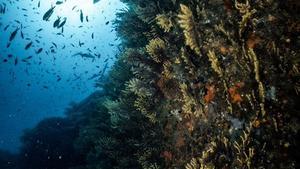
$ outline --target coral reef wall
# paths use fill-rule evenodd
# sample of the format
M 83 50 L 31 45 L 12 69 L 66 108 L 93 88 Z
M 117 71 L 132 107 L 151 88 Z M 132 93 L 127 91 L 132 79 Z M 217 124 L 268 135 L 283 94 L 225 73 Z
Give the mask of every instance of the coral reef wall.
M 23 152 L 30 152 L 25 156 L 21 155 L 26 166 L 31 166 L 36 157 L 42 158 L 45 153 L 42 148 L 47 145 L 64 148 L 65 141 L 57 146 L 46 140 L 41 144 L 36 144 L 32 137 L 37 138 L 60 140 L 55 133 L 68 133 L 68 150 L 46 152 L 45 157 L 60 152 L 68 157 L 64 165 L 56 168 L 87 169 L 225 169 L 236 168 L 240 169 L 265 168 L 288 169 L 299 168 L 299 150 L 300 81 L 299 77 L 300 51 L 300 1 L 292 0 L 122 0 L 129 7 L 118 13 L 118 18 L 114 23 L 117 32 L 122 41 L 121 51 L 117 61 L 107 77 L 96 84 L 103 89 L 100 93 L 96 93 L 86 100 L 68 110 L 66 119 L 56 119 L 64 122 L 68 128 L 62 131 L 60 125 L 45 129 L 42 124 L 23 136 Z M 49 162 L 31 168 L 53 168 L 48 159 L 42 159 Z M 41 131 L 53 131 L 50 138 Z M 77 161 L 79 165 L 74 165 L 73 161 Z M 54 123 L 53 119 L 47 122 Z M 75 153 L 70 156 L 70 151 Z
M 129 67 L 132 74 L 118 98 L 108 101 L 106 105 L 114 127 L 122 133 L 127 133 L 129 137 L 125 139 L 131 151 L 128 158 L 138 164 L 135 168 L 184 168 L 188 169 L 209 168 L 298 168 L 297 158 L 299 154 L 297 140 L 299 136 L 299 83 L 299 44 L 300 19 L 298 14 L 300 5 L 299 1 L 265 0 L 260 1 L 252 0 L 122 0 L 128 5 L 128 9 L 119 13 L 119 20 L 115 21 L 117 31 L 123 42 L 124 51 L 120 57 Z M 123 161 L 119 161 L 119 168 L 124 168 Z

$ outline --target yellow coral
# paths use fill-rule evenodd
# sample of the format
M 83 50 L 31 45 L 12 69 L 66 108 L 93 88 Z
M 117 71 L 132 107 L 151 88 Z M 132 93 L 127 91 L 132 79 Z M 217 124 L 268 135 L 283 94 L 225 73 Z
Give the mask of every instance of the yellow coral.
M 239 34 L 241 38 L 242 33 L 247 25 L 247 23 L 251 17 L 256 13 L 256 9 L 250 10 L 250 5 L 248 0 L 245 1 L 247 2 L 243 3 L 240 3 L 236 1 L 238 0 L 235 0 L 235 4 L 236 10 L 237 8 L 242 15 L 242 19 L 239 23 Z
M 148 99 L 151 98 L 152 95 L 151 90 L 146 88 L 144 83 L 139 79 L 135 78 L 129 80 L 126 85 L 126 90 L 125 88 L 124 93 L 134 93 L 137 97 L 135 101 L 134 100 L 134 105 L 137 110 L 141 112 L 144 116 L 148 118 L 150 122 L 154 123 L 157 121 L 156 114 L 152 112 L 148 111 L 149 105 Z
M 266 114 L 264 106 L 265 100 L 265 91 L 262 81 L 261 83 L 259 72 L 260 72 L 259 67 L 259 61 L 253 49 L 250 48 L 248 52 L 248 54 L 253 63 L 254 67 L 255 78 L 258 84 L 259 93 L 260 103 L 261 112 L 263 116 Z
M 180 4 L 181 12 L 178 16 L 179 20 L 178 22 L 180 26 L 184 31 L 185 41 L 186 39 L 186 45 L 191 47 L 198 55 L 200 54 L 200 50 L 199 45 L 197 41 L 198 35 L 196 28 L 196 25 L 192 11 L 186 6 L 182 4 Z
M 187 164 L 186 164 L 185 168 L 188 169 L 199 169 L 199 165 L 196 158 L 192 158 L 190 162 Z
M 209 157 L 212 154 L 216 151 L 217 146 L 216 142 L 212 142 L 208 144 L 205 150 L 202 153 L 201 157 L 197 158 L 192 158 L 192 160 L 187 164 L 186 164 L 185 168 L 188 169 L 214 169 L 215 167 L 213 163 L 207 163 L 205 162 Z
M 223 72 L 220 66 L 219 67 L 219 63 L 214 51 L 211 51 L 211 49 L 208 53 L 208 57 L 211 62 L 211 66 L 214 71 L 221 77 L 223 76 Z
M 165 14 L 160 14 L 156 16 L 157 23 L 160 27 L 161 28 L 166 32 L 170 32 L 170 31 L 173 26 L 173 24 L 171 18 Z
M 236 151 L 237 155 L 236 157 L 236 161 L 240 164 L 240 167 L 245 166 L 247 166 L 248 169 L 252 168 L 251 165 L 251 161 L 254 156 L 254 148 L 248 148 L 246 147 L 248 147 L 251 137 L 250 139 L 251 130 L 253 129 L 253 125 L 251 121 L 249 127 L 246 127 L 246 131 L 245 129 L 240 137 L 241 141 L 239 144 L 237 141 L 236 142 L 235 140 L 233 145 Z M 247 150 L 247 149 L 248 149 L 248 153 Z
M 165 63 L 164 61 L 163 68 L 164 68 L 162 74 L 166 79 L 171 79 L 172 78 L 172 74 L 171 70 L 172 64 L 170 61 L 166 61 Z
M 140 111 L 144 116 L 148 118 L 150 122 L 155 123 L 157 122 L 157 118 L 155 113 L 153 112 L 148 111 L 146 107 L 149 105 L 149 104 L 146 98 L 144 97 L 139 97 L 135 100 L 134 105 L 138 111 Z
M 249 1 L 247 0 L 246 1 L 245 3 L 240 3 L 236 0 L 235 1 L 235 8 L 238 9 L 241 14 L 244 14 L 248 12 L 250 8 Z
M 149 90 L 144 87 L 144 85 L 140 79 L 136 78 L 133 78 L 126 83 L 126 87 L 125 92 L 127 92 L 127 93 L 131 92 L 140 97 L 147 97 L 152 95 L 153 94 Z
M 152 58 L 155 62 L 160 63 L 162 60 L 162 51 L 166 48 L 166 44 L 165 43 L 162 39 L 158 38 L 157 38 L 150 40 L 149 44 L 146 46 L 146 50 L 148 53 Z
M 220 78 L 222 78 L 222 80 L 225 91 L 228 91 L 228 86 L 224 78 L 224 74 L 222 69 L 221 68 L 219 64 L 218 58 L 216 56 L 214 51 L 209 50 L 208 55 L 209 61 L 210 59 L 212 69 L 217 73 Z M 227 94 L 227 97 L 226 101 L 228 105 L 228 110 L 231 114 L 232 112 L 232 105 L 229 98 L 230 98 L 229 94 Z
M 239 34 L 241 38 L 242 33 L 245 29 L 245 26 L 246 28 L 248 22 L 251 18 L 253 15 L 253 14 L 257 13 L 256 12 L 255 8 L 254 10 L 252 10 L 246 13 L 242 16 L 242 21 L 239 22 Z
M 183 83 L 183 84 L 180 85 L 180 87 L 183 97 L 183 103 L 182 110 L 185 117 L 188 117 L 192 115 L 196 117 L 201 117 L 199 116 L 203 115 L 203 110 L 201 105 L 197 103 L 195 99 L 191 96 L 189 94 L 188 90 L 187 85 Z
M 185 49 L 183 48 L 181 48 L 181 54 L 180 56 L 183 61 L 185 64 L 185 69 L 188 70 L 189 74 L 194 75 L 195 75 L 196 69 L 197 69 L 193 63 L 191 61 Z
M 156 150 L 152 148 L 148 148 L 150 149 L 147 149 L 141 152 L 137 153 L 138 161 L 142 168 L 143 169 L 160 169 L 160 167 L 155 163 L 153 163 L 149 162 L 149 160 L 153 154 L 152 153 Z

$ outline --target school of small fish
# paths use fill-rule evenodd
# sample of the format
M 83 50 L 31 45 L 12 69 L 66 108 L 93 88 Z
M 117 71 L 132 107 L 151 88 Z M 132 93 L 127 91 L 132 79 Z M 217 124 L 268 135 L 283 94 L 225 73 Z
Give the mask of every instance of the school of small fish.
M 11 47 L 15 40 L 18 36 L 22 39 L 26 41 L 23 47 L 24 51 L 28 51 L 32 50 L 35 54 L 25 57 L 21 58 L 13 54 L 9 54 L 5 57 L 0 55 L 0 59 L 2 59 L 2 63 L 12 63 L 16 66 L 22 62 L 28 65 L 32 64 L 31 60 L 36 57 L 42 53 L 48 56 L 53 56 L 54 61 L 56 59 L 54 55 L 58 49 L 65 49 L 68 44 L 64 44 L 61 48 L 57 43 L 53 42 L 47 42 L 51 44 L 51 47 L 46 49 L 44 42 L 42 45 L 41 42 L 43 37 L 38 33 L 45 31 L 43 27 L 35 30 L 36 34 L 36 38 L 28 37 L 26 31 L 28 26 L 23 26 L 27 23 L 23 23 L 17 19 L 15 19 L 8 24 L 4 26 L 0 21 L 0 30 L 6 32 L 12 30 L 7 41 L 6 46 L 7 49 L 11 48 Z M 39 1 L 32 9 L 17 7 L 17 9 L 24 12 L 23 16 L 29 18 L 29 14 L 27 14 L 28 11 L 33 10 L 35 11 L 35 14 L 39 14 L 42 22 L 53 22 L 53 29 L 60 29 L 56 34 L 57 36 L 61 36 L 66 38 L 64 32 L 64 27 L 68 25 L 68 21 L 67 17 L 63 16 L 53 16 L 58 6 L 66 2 L 68 0 L 59 0 L 54 4 L 52 4 L 42 15 L 39 11 L 43 2 Z M 78 52 L 72 55 L 74 57 L 78 56 L 84 59 L 89 59 L 93 62 L 101 58 L 101 54 L 93 51 L 97 49 L 96 45 L 93 49 L 87 48 L 87 52 Z M 103 62 L 104 67 L 97 73 L 92 74 L 88 79 L 89 80 L 102 78 L 104 74 L 108 68 L 108 63 L 109 59 L 114 59 L 107 57 Z M 88 22 L 90 21 L 89 16 L 85 16 L 83 10 L 78 6 L 73 6 L 72 11 L 78 12 L 79 16 L 80 23 Z M 0 3 L 0 16 L 6 14 L 10 10 L 7 6 L 14 4 L 14 0 L 7 0 L 7 2 Z M 78 44 L 73 43 L 69 44 L 71 46 L 75 48 L 81 48 L 85 46 L 85 44 L 83 41 L 79 40 Z M 74 79 L 66 79 L 66 81 L 75 81 L 81 79 L 81 75 L 74 73 Z M 56 82 L 60 82 L 63 78 L 61 75 L 55 74 L 57 78 Z M 95 38 L 96 34 L 93 33 L 90 35 L 92 40 Z M 40 58 L 38 65 L 42 65 L 42 59 Z M 48 89 L 50 85 L 44 85 L 43 88 Z M 105 25 L 109 25 L 110 21 L 105 21 Z M 101 0 L 93 0 L 94 4 Z M 115 45 L 109 42 L 108 46 L 113 46 Z M 84 27 L 84 24 L 77 27 L 80 28 Z M 73 68 L 75 71 L 77 62 Z M 9 73 L 15 76 L 15 73 L 11 72 Z M 27 87 L 32 86 L 28 82 Z M 29 74 L 27 67 L 26 69 L 26 73 Z M 73 38 L 73 34 L 68 38 Z M 34 20 L 30 20 L 30 22 L 35 22 Z M 97 68 L 101 68 L 100 66 L 96 66 Z M 89 73 L 86 70 L 85 74 Z M 49 70 L 45 72 L 50 73 Z

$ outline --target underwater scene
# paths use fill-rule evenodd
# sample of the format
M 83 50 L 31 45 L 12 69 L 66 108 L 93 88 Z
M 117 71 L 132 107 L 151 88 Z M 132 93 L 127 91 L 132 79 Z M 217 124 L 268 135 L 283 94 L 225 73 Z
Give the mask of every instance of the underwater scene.
M 300 151 L 299 144 L 300 111 L 300 0 L 43 0 L 0 0 L 0 169 L 300 169 Z

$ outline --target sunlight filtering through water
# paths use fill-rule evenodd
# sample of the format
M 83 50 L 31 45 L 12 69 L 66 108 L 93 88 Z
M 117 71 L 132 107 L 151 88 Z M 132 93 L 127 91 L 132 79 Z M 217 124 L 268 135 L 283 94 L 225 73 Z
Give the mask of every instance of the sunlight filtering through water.
M 62 116 L 66 107 L 72 102 L 78 102 L 96 90 L 94 87 L 96 78 L 95 75 L 104 70 L 105 67 L 110 67 L 113 63 L 118 49 L 115 47 L 119 44 L 111 23 L 115 17 L 115 13 L 120 9 L 124 8 L 124 4 L 116 0 L 102 0 L 95 4 L 90 0 L 68 0 L 59 5 L 56 5 L 57 0 L 45 1 L 34 0 L 32 1 L 7 1 L 7 12 L 0 15 L 0 44 L 1 52 L 0 50 L 1 63 L 8 55 L 12 55 L 8 62 L 0 64 L 0 88 L 1 92 L 0 99 L 0 148 L 4 148 L 15 151 L 19 143 L 19 136 L 25 128 L 30 128 L 40 120 L 46 117 L 57 116 Z M 58 17 L 67 18 L 66 24 L 64 25 L 63 30 L 54 28 L 53 23 Z M 44 13 L 52 7 L 50 6 L 56 6 L 52 15 L 47 22 L 43 20 Z M 7 46 L 10 34 L 18 28 L 20 29 L 8 49 Z M 94 59 L 84 58 L 76 53 L 89 53 L 97 57 Z M 22 59 L 32 56 L 29 63 L 22 62 Z M 25 46 L 32 41 L 32 45 L 29 49 L 25 50 Z M 81 22 L 80 16 L 81 10 L 85 20 Z M 43 49 L 40 54 L 36 54 L 36 50 Z M 18 60 L 17 66 L 13 63 Z M 102 73 L 107 73 L 107 69 Z M 109 20 L 110 24 L 106 24 Z M 21 32 L 24 37 L 21 37 Z
M 104 10 L 111 7 L 108 5 L 112 2 L 105 0 L 98 2 L 100 3 L 94 4 L 92 0 L 69 0 L 64 3 L 60 5 L 56 6 L 56 13 L 57 15 L 67 17 L 70 24 L 79 24 L 80 22 L 78 15 L 78 14 L 81 9 L 83 13 L 88 16 L 98 17 L 102 10 Z M 56 0 L 52 0 L 51 3 L 51 4 L 55 4 Z

